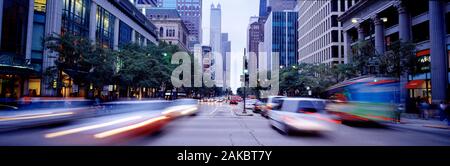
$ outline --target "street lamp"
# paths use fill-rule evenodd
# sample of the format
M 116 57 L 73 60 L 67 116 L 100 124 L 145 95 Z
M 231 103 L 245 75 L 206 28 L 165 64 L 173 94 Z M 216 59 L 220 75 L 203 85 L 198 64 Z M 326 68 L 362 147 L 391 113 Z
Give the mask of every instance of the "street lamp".
M 353 24 L 356 24 L 361 22 L 361 19 L 359 18 L 352 18 L 351 21 Z

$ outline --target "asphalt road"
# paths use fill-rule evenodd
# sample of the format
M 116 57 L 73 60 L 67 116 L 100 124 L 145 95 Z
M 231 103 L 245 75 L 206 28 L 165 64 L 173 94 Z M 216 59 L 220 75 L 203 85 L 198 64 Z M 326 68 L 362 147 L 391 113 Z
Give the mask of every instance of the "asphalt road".
M 0 133 L 0 145 L 6 146 L 11 145 L 39 145 L 108 145 L 118 146 L 122 145 L 141 146 L 413 146 L 431 146 L 450 145 L 450 130 L 428 129 L 422 129 L 418 130 L 391 124 L 385 125 L 360 125 L 356 126 L 338 125 L 334 131 L 318 134 L 308 134 L 286 135 L 270 127 L 268 120 L 257 114 L 250 116 L 239 116 L 240 106 L 231 106 L 227 104 L 201 104 L 198 115 L 179 118 L 167 123 L 156 132 L 109 140 L 93 136 L 108 134 L 127 129 L 133 126 L 148 122 L 149 119 L 158 117 L 158 111 L 139 111 L 131 113 L 104 116 L 82 119 L 71 122 L 27 129 L 18 130 Z
M 189 117 L 181 119 L 170 124 L 160 133 L 154 136 L 144 138 L 138 141 L 131 143 L 136 145 L 159 146 L 414 146 L 433 146 L 450 145 L 450 134 L 449 130 L 432 130 L 435 132 L 428 132 L 400 127 L 393 125 L 338 125 L 334 131 L 317 135 L 306 134 L 286 135 L 270 127 L 268 120 L 257 114 L 253 116 L 237 116 L 235 112 L 240 113 L 238 106 L 232 106 L 225 104 L 201 104 L 200 115 L 193 117 Z

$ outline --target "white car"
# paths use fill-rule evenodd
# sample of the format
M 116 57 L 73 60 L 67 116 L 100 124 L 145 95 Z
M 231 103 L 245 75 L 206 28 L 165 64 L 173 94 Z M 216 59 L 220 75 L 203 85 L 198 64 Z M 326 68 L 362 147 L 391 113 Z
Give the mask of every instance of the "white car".
M 339 123 L 339 121 L 337 121 L 331 116 L 327 114 L 325 110 L 326 100 L 309 98 L 285 98 L 281 100 L 279 109 L 275 109 L 269 112 L 270 124 L 274 127 L 282 131 L 287 134 L 300 131 L 303 132 L 313 132 L 332 131 L 335 125 Z
M 248 109 L 253 110 L 255 108 L 255 104 L 259 101 L 256 99 L 246 99 L 245 104 L 245 108 Z
M 282 99 L 286 98 L 286 96 L 269 96 L 267 100 L 267 103 L 263 110 L 261 110 L 261 115 L 264 117 L 268 118 L 269 114 L 270 111 L 274 109 L 278 109 L 280 105 L 281 104 L 279 104 Z

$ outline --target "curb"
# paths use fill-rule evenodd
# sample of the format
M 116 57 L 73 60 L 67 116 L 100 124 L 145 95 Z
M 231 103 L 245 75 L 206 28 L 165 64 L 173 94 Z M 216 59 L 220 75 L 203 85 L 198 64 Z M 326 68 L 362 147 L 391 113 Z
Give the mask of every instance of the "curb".
M 424 125 L 422 126 L 432 128 L 445 129 L 450 130 L 450 126 L 438 125 Z
M 244 114 L 240 113 L 235 113 L 235 115 L 240 116 L 253 116 L 253 114 L 251 113 Z

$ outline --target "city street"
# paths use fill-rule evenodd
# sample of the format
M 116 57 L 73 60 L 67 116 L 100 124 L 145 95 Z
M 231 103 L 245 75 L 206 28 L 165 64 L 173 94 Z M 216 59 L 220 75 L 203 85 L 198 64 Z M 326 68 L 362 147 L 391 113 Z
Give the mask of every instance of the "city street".
M 363 145 L 372 146 L 425 146 L 450 145 L 450 133 L 448 129 L 437 129 L 405 124 L 361 125 L 353 126 L 339 125 L 332 131 L 320 134 L 304 134 L 286 135 L 270 127 L 268 120 L 257 114 L 250 116 L 240 116 L 242 105 L 232 106 L 222 103 L 202 103 L 196 116 L 187 116 L 171 120 L 158 118 L 158 114 L 162 110 L 147 111 L 139 111 L 74 120 L 70 122 L 0 133 L 0 145 L 52 145 L 103 145 L 162 146 L 359 146 Z M 136 134 L 129 134 L 111 139 L 103 139 L 116 133 L 139 127 L 144 127 L 143 123 L 149 124 L 147 118 L 151 118 L 152 123 L 158 121 L 158 125 L 145 126 L 146 129 L 153 128 L 149 131 Z

